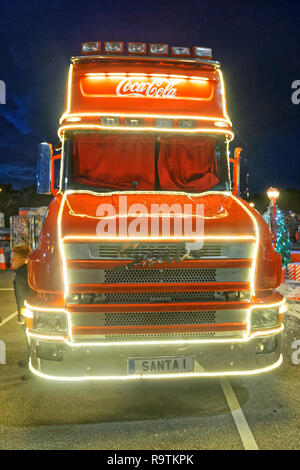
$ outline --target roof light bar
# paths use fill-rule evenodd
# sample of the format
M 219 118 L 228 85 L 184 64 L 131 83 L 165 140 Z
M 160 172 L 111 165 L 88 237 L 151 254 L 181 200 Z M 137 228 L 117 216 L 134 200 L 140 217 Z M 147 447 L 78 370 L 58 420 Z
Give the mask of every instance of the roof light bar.
M 190 48 L 186 47 L 171 47 L 171 54 L 172 56 L 185 57 L 190 57 L 191 55 Z
M 92 42 L 83 42 L 81 47 L 82 55 L 99 54 L 101 51 L 101 44 L 99 41 L 96 41 Z
M 136 43 L 131 42 L 127 43 L 127 50 L 128 54 L 135 54 L 146 55 L 147 51 L 147 44 L 145 43 Z
M 126 53 L 130 55 L 147 55 L 147 43 L 135 42 L 127 42 Z M 168 44 L 152 43 L 148 45 L 148 54 L 156 56 L 169 56 L 169 48 Z M 93 42 L 83 42 L 81 47 L 82 51 L 82 55 L 86 55 L 101 54 L 101 41 L 95 41 Z M 124 53 L 124 42 L 104 42 L 103 51 L 104 54 L 120 54 Z M 197 46 L 193 46 L 193 56 L 197 58 L 208 59 L 212 59 L 212 49 Z M 191 57 L 191 48 L 183 46 L 170 47 L 170 49 L 172 57 Z
M 109 54 L 114 53 L 123 53 L 124 51 L 124 42 L 104 42 L 104 52 Z
M 150 44 L 149 47 L 149 54 L 153 55 L 166 56 L 168 55 L 169 49 L 168 45 L 166 44 Z
M 193 51 L 194 57 L 198 57 L 211 59 L 212 57 L 212 49 L 210 48 L 206 48 L 195 46 L 193 49 Z

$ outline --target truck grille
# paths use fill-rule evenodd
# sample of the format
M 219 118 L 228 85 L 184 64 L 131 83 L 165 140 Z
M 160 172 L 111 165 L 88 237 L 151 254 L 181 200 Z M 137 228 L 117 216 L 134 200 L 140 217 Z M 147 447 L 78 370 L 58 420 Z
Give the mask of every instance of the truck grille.
M 241 337 L 244 333 L 240 326 L 247 321 L 251 268 L 250 261 L 253 255 L 254 243 L 225 242 L 207 243 L 199 250 L 188 253 L 184 243 L 125 242 L 65 243 L 64 251 L 67 262 L 67 275 L 70 291 L 67 301 L 70 310 L 72 331 L 76 341 L 82 338 L 89 341 L 93 338 L 106 341 L 142 341 L 210 338 L 217 337 Z M 190 259 L 199 260 L 204 258 L 229 260 L 223 263 L 199 262 L 186 263 L 181 266 L 177 264 L 182 259 Z M 127 259 L 129 263 L 110 263 L 109 261 Z M 233 303 L 224 308 L 222 302 Z M 231 266 L 230 260 L 239 260 Z
M 119 313 L 109 312 L 88 314 L 72 313 L 72 327 L 89 326 L 99 327 L 122 326 L 142 326 L 165 325 L 190 325 L 213 324 L 216 322 L 216 311 L 212 310 L 208 310 L 204 311 L 185 311 L 167 312 L 163 311 L 155 312 L 139 312 Z
M 156 293 L 154 292 L 139 292 L 135 293 L 119 293 L 105 294 L 105 303 L 145 303 L 143 302 L 151 303 L 178 302 L 189 302 L 214 301 L 214 292 L 168 292 L 170 293 L 160 292 Z
M 109 334 L 104 335 L 106 341 L 152 341 L 159 340 L 157 341 L 177 340 L 175 339 L 182 340 L 199 340 L 199 338 L 210 338 L 215 337 L 219 333 L 211 332 L 199 332 L 197 333 L 183 333 L 161 334 L 149 334 L 129 335 L 121 334 L 117 335 Z
M 156 325 L 171 325 L 208 324 L 215 323 L 215 311 L 198 311 L 190 312 L 187 311 L 183 312 L 156 312 L 146 313 L 142 312 L 121 314 L 111 313 L 105 313 L 105 326 L 138 326 L 145 325 L 149 326 Z
M 131 243 L 131 248 L 128 243 L 104 243 L 102 244 L 90 244 L 89 247 L 90 257 L 97 259 L 134 259 L 135 257 L 144 258 L 151 256 L 152 258 L 169 257 L 173 260 L 177 258 L 182 259 L 187 253 L 185 246 L 185 244 L 167 243 L 139 243 L 135 246 Z M 222 248 L 220 244 L 205 244 L 202 249 L 191 252 L 189 256 L 193 259 L 222 257 Z
M 114 270 L 105 270 L 105 282 L 113 284 L 134 283 L 132 284 L 143 283 L 191 283 L 212 282 L 216 282 L 216 269 L 135 269 L 131 270 L 126 270 L 122 271 Z

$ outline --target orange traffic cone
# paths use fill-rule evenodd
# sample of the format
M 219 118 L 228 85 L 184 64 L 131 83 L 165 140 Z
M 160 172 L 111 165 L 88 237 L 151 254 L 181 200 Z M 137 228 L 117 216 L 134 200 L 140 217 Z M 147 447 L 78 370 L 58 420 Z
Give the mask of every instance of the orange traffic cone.
M 3 248 L 0 248 L 0 270 L 7 269 L 5 261 L 4 251 Z

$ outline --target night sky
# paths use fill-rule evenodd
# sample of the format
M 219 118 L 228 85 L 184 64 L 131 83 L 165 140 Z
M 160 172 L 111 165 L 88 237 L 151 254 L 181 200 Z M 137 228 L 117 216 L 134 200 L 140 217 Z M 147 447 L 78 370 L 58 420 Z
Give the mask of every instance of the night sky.
M 81 41 L 126 41 L 166 43 L 176 46 L 191 46 L 196 45 L 213 48 L 213 58 L 221 62 L 226 86 L 229 114 L 234 125 L 235 135 L 234 146 L 243 146 L 243 155 L 248 158 L 250 174 L 250 192 L 264 191 L 270 186 L 300 188 L 300 106 L 292 103 L 292 82 L 300 79 L 300 2 L 267 1 L 237 2 L 213 0 L 191 1 L 122 1 L 118 0 L 72 1 L 54 0 L 50 2 L 16 0 L 0 2 L 0 79 L 6 83 L 6 104 L 0 106 L 0 183 L 11 183 L 15 189 L 27 186 L 35 182 L 36 154 L 37 144 L 42 141 L 57 142 L 56 132 L 59 118 L 63 109 L 63 100 L 70 56 L 80 54 Z

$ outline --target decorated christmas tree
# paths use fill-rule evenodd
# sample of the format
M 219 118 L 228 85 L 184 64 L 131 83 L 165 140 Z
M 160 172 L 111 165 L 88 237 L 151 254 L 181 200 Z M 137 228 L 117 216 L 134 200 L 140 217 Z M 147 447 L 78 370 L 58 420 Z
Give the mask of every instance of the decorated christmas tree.
M 282 266 L 285 267 L 290 260 L 291 241 L 289 239 L 288 231 L 283 212 L 275 204 L 275 219 L 273 222 L 273 208 L 271 202 L 265 214 L 264 213 L 264 218 L 268 225 L 269 225 L 272 236 L 272 238 L 275 243 L 275 250 L 281 255 L 282 259 Z

